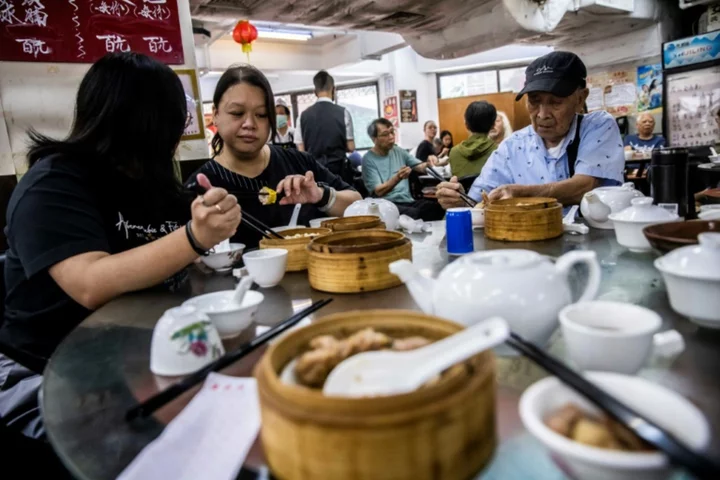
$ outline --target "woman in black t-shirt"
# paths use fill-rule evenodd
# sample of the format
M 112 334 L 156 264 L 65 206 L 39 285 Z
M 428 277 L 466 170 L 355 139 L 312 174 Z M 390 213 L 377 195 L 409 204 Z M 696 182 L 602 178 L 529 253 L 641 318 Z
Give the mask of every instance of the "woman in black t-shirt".
M 424 123 L 423 131 L 425 138 L 417 147 L 415 157 L 423 162 L 426 162 L 430 156 L 435 157 L 436 153 L 435 151 L 434 140 L 437 134 L 437 126 L 434 121 L 430 120 Z
M 199 179 L 208 190 L 204 196 L 193 199 L 187 195 L 175 177 L 173 156 L 186 125 L 188 113 L 182 84 L 172 69 L 144 55 L 124 53 L 107 55 L 93 65 L 83 79 L 78 90 L 73 127 L 67 139 L 58 141 L 30 131 L 29 169 L 14 191 L 8 205 L 7 224 L 8 249 L 5 267 L 6 292 L 4 320 L 0 332 L 0 421 L 27 435 L 37 437 L 44 435 L 36 402 L 43 367 L 61 340 L 95 308 L 124 293 L 161 285 L 172 290 L 184 283 L 184 269 L 204 251 L 234 234 L 242 216 L 236 198 L 220 188 L 212 188 L 205 177 Z
M 248 65 L 230 67 L 219 79 L 213 98 L 213 121 L 218 130 L 212 142 L 214 157 L 196 172 L 206 174 L 213 184 L 231 191 L 245 194 L 239 196 L 242 209 L 255 216 L 271 227 L 288 225 L 295 204 L 303 204 L 298 224 L 306 224 L 310 219 L 328 216 L 341 216 L 348 205 L 361 198 L 359 194 L 339 178 L 317 162 L 307 153 L 266 144 L 268 138 L 274 138 L 276 134 L 276 113 L 273 103 L 273 92 L 265 76 L 257 69 Z M 275 189 L 279 193 L 284 193 L 284 197 L 276 205 L 262 205 L 256 196 L 246 193 L 256 193 L 265 186 Z M 241 228 L 232 239 L 251 247 L 257 246 L 261 236 L 249 228 Z M 187 182 L 192 183 L 196 179 L 194 174 Z

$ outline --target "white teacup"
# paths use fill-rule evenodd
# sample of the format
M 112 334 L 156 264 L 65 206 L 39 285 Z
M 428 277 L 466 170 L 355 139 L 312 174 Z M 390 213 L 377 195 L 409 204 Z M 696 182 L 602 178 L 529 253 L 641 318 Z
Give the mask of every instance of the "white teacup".
M 280 283 L 286 271 L 288 252 L 286 249 L 270 248 L 272 249 L 262 249 L 244 254 L 242 258 L 249 275 L 260 287 L 265 288 L 273 287 Z
M 559 318 L 569 357 L 576 366 L 582 370 L 607 371 L 629 374 L 637 372 L 645 363 L 655 347 L 658 354 L 662 356 L 672 356 L 684 350 L 684 342 L 678 332 L 672 331 L 656 334 L 661 327 L 662 318 L 652 310 L 634 304 L 606 301 L 588 301 L 569 305 L 560 311 Z
M 155 375 L 171 376 L 186 375 L 195 372 L 223 355 L 225 352 L 218 333 L 215 327 L 207 316 L 192 306 L 185 305 L 166 310 L 154 328 L 152 339 L 150 369 Z

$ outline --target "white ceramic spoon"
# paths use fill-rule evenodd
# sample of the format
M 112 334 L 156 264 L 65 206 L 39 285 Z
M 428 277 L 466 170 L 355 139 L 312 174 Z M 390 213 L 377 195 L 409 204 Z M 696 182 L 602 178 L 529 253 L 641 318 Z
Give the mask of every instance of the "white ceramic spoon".
M 395 395 L 414 391 L 441 372 L 485 350 L 495 347 L 506 340 L 510 332 L 505 319 L 493 317 L 465 329 L 453 335 L 421 348 L 405 352 L 379 351 L 361 353 L 345 360 L 332 370 L 323 387 L 323 394 L 329 396 L 359 397 L 364 396 Z
M 242 305 L 245 295 L 252 285 L 253 281 L 251 277 L 247 276 L 242 278 L 241 278 L 236 287 L 233 294 L 233 302 L 239 305 Z
M 302 204 L 296 204 L 293 211 L 290 221 L 288 225 L 290 227 L 297 227 L 297 224 L 301 208 L 302 208 Z

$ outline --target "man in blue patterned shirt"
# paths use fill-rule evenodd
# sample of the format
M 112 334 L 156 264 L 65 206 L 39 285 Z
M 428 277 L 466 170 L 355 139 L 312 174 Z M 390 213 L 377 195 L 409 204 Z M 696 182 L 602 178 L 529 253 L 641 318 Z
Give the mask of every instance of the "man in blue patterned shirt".
M 516 100 L 527 94 L 527 106 L 531 121 L 531 125 L 516 132 L 504 141 L 492 155 L 471 187 L 469 195 L 479 201 L 483 192 L 488 193 L 490 200 L 518 197 L 553 197 L 564 205 L 578 204 L 585 193 L 599 186 L 619 185 L 623 182 L 624 156 L 622 139 L 614 118 L 603 110 L 579 117 L 589 92 L 586 86 L 587 69 L 577 55 L 568 52 L 554 52 L 534 60 L 527 68 L 525 85 Z M 458 192 L 464 189 L 454 176 L 450 182 L 442 182 L 437 189 L 438 200 L 444 208 L 464 206 Z

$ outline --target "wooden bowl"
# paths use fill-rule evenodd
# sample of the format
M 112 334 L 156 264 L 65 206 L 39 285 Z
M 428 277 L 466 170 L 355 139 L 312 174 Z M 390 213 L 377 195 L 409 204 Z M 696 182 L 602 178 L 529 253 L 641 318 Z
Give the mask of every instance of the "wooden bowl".
M 643 229 L 643 233 L 652 247 L 663 254 L 682 246 L 698 244 L 698 234 L 706 232 L 720 232 L 720 220 L 694 220 L 683 222 L 674 222 L 651 225 Z
M 493 354 L 488 351 L 472 357 L 458 375 L 446 375 L 437 384 L 403 395 L 366 398 L 324 397 L 321 391 L 282 383 L 278 376 L 286 364 L 303 352 L 312 338 L 325 334 L 345 336 L 368 326 L 394 337 L 420 335 L 436 340 L 458 332 L 462 326 L 439 318 L 412 311 L 392 310 L 364 310 L 335 314 L 321 319 L 308 327 L 290 333 L 270 346 L 254 371 L 257 378 L 262 419 L 261 438 L 266 459 L 274 476 L 284 480 L 432 480 L 436 479 L 457 480 L 474 478 L 490 460 L 497 443 L 495 425 L 495 367 Z
M 319 237 L 300 237 L 288 239 L 272 239 L 264 238 L 259 241 L 259 248 L 263 249 L 272 248 L 282 248 L 288 250 L 288 261 L 286 271 L 302 271 L 307 269 L 308 259 L 307 245 L 314 239 Z M 291 236 L 297 234 L 302 234 L 315 233 L 321 236 L 331 233 L 331 230 L 327 228 L 296 228 L 277 232 L 284 237 Z
M 709 204 L 720 204 L 720 188 L 716 188 L 712 189 L 708 189 L 704 191 L 700 194 L 704 200 L 703 204 L 704 203 Z
M 357 216 L 343 217 L 322 222 L 320 227 L 329 228 L 335 232 L 369 229 L 385 229 L 385 225 L 382 221 L 381 218 L 375 215 L 365 215 L 361 216 Z
M 404 233 L 385 230 L 360 230 L 335 233 L 321 237 L 318 237 L 309 242 L 309 248 L 314 251 L 328 253 L 360 253 L 377 251 L 403 245 L 406 240 Z
M 493 240 L 510 241 L 537 241 L 555 238 L 563 234 L 562 215 L 562 205 L 552 198 L 538 197 L 530 197 L 526 198 L 516 198 L 494 201 L 485 206 L 485 219 L 484 232 L 485 236 Z
M 389 264 L 400 259 L 412 260 L 412 245 L 409 239 L 403 238 L 398 246 L 395 242 L 389 242 L 385 245 L 378 244 L 353 247 L 356 251 L 336 253 L 313 250 L 313 241 L 308 247 L 308 277 L 310 285 L 317 290 L 332 293 L 354 293 L 381 290 L 403 284 L 400 278 L 389 272 Z M 367 235 L 370 231 L 343 233 Z M 341 245 L 332 248 L 348 247 Z

